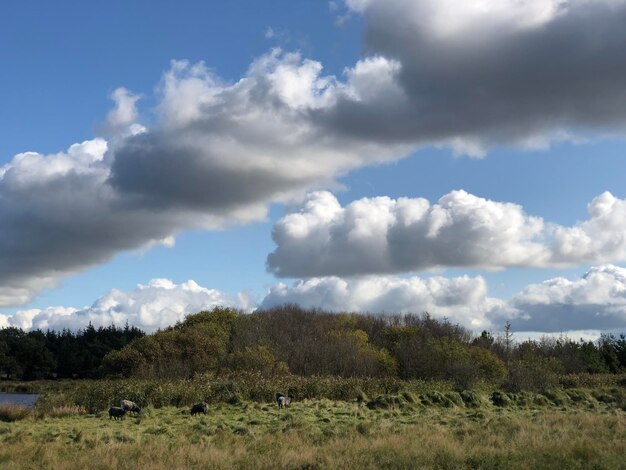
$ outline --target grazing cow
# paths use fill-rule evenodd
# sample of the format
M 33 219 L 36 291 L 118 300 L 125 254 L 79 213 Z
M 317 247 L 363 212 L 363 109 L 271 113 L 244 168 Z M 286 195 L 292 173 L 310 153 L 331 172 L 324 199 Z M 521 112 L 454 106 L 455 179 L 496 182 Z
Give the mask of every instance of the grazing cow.
M 123 418 L 126 412 L 127 411 L 120 407 L 111 407 L 109 410 L 109 418 L 112 419 L 118 420 Z
M 141 413 L 141 408 L 135 403 L 131 401 L 127 400 L 121 400 L 120 405 L 120 407 L 126 411 L 126 412 Z
M 287 396 L 280 392 L 279 391 L 276 395 L 276 399 L 279 409 L 281 409 L 289 406 L 293 397 L 291 395 L 287 395 Z
M 207 414 L 208 406 L 206 403 L 202 402 L 200 403 L 194 404 L 191 408 L 191 412 L 190 412 L 192 416 L 199 413 Z

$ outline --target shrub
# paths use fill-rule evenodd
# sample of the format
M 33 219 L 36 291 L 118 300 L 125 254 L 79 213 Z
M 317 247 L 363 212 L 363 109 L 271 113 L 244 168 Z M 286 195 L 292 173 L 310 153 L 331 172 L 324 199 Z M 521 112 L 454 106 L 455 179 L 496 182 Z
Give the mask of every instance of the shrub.
M 517 406 L 522 407 L 545 406 L 549 406 L 551 404 L 549 399 L 546 396 L 532 392 L 523 391 L 523 392 L 509 395 Z
M 288 365 L 284 362 L 277 361 L 274 355 L 266 345 L 259 345 L 255 346 L 248 346 L 234 353 L 230 361 L 232 370 L 254 371 L 269 375 L 282 374 L 289 374 Z
M 574 389 L 570 389 L 565 392 L 570 399 L 573 403 L 582 404 L 593 404 L 594 398 L 587 391 L 583 390 Z
M 483 405 L 483 401 L 479 394 L 473 391 L 468 390 L 464 390 L 459 394 L 465 406 L 469 408 L 477 408 Z
M 506 407 L 511 405 L 511 400 L 509 396 L 505 393 L 500 391 L 496 391 L 492 393 L 491 398 L 492 403 L 496 406 L 501 407 Z
M 558 376 L 557 371 L 559 367 L 558 359 L 550 358 L 533 357 L 525 360 L 512 361 L 509 365 L 509 373 L 504 385 L 505 390 L 512 392 L 528 391 L 541 392 L 546 390 L 555 388 L 558 383 Z
M 435 391 L 419 396 L 423 403 L 449 408 L 455 406 L 455 401 L 445 394 Z M 462 406 L 462 401 L 460 397 L 458 398 Z
M 0 421 L 7 422 L 13 422 L 25 419 L 33 414 L 33 410 L 27 407 L 16 405 L 0 405 Z
M 563 406 L 569 403 L 569 397 L 563 391 L 557 390 L 547 390 L 543 392 L 543 395 L 553 403 L 558 406 Z

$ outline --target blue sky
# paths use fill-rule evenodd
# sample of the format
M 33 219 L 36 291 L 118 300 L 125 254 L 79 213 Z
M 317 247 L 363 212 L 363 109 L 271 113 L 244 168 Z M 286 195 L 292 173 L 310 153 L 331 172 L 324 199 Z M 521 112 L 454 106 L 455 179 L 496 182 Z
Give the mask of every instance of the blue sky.
M 251 308 L 289 301 L 334 310 L 402 311 L 429 310 L 475 329 L 496 329 L 508 319 L 521 330 L 595 332 L 626 328 L 626 231 L 625 148 L 626 101 L 619 90 L 626 73 L 623 55 L 626 3 L 620 0 L 508 2 L 482 10 L 480 3 L 425 0 L 273 1 L 197 2 L 113 1 L 102 4 L 10 0 L 0 5 L 0 52 L 3 105 L 0 109 L 0 181 L 0 285 L 0 324 L 27 327 L 79 327 L 87 321 L 103 324 L 127 319 L 147 329 L 163 326 L 195 310 L 222 303 Z M 422 222 L 431 227 L 425 236 L 416 224 L 405 230 L 399 223 L 399 198 L 425 198 L 431 204 Z M 53 160 L 73 144 L 93 140 L 108 141 L 108 151 L 85 147 Z M 588 203 L 607 191 L 613 195 L 598 202 L 596 219 L 588 213 Z M 367 206 L 365 214 L 351 220 L 350 206 L 360 201 Z M 397 230 L 408 242 L 392 247 Z M 437 225 L 445 203 L 448 225 Z M 306 219 L 307 235 L 294 235 Z M 22 152 L 37 152 L 41 157 L 15 157 Z M 172 236 L 176 243 L 159 244 L 158 240 Z M 441 244 L 431 241 L 435 224 Z M 328 191 L 322 198 L 310 196 L 316 190 Z M 282 233 L 281 241 L 272 240 L 272 230 Z M 387 223 L 389 229 L 377 235 L 376 228 Z M 110 97 L 123 88 L 116 103 Z M 384 248 L 384 259 L 373 256 Z

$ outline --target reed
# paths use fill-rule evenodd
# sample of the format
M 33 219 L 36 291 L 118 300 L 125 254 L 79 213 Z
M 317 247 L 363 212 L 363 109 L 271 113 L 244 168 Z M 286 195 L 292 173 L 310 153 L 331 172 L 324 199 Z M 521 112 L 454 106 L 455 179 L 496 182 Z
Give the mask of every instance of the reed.
M 33 410 L 27 407 L 18 405 L 9 405 L 5 404 L 0 406 L 0 421 L 5 422 L 13 422 L 22 420 L 27 418 L 33 415 Z

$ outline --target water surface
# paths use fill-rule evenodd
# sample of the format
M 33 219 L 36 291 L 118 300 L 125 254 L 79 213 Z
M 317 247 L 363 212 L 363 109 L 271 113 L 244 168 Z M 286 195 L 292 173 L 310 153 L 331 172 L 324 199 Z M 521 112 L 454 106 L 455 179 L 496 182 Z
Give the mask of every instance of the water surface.
M 34 407 L 36 402 L 40 395 L 38 394 L 11 393 L 10 393 L 0 393 L 0 405 L 19 405 L 31 407 Z

